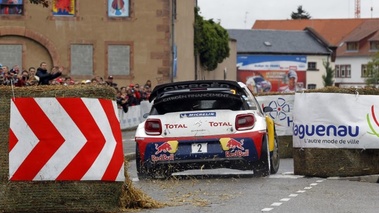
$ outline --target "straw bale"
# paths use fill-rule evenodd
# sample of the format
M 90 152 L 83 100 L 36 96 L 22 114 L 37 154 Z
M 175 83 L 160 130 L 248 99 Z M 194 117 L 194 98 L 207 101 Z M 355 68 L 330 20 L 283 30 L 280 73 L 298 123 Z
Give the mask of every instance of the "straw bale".
M 10 99 L 16 97 L 76 97 L 97 98 L 115 100 L 116 91 L 112 87 L 96 85 L 58 86 L 51 86 L 12 87 L 6 86 L 0 86 L 0 192 L 0 211 L 5 212 L 93 212 L 118 212 L 130 208 L 154 208 L 162 205 L 147 196 L 141 191 L 133 188 L 129 175 L 125 177 L 125 182 L 80 181 L 9 181 L 9 155 L 8 150 L 10 115 Z

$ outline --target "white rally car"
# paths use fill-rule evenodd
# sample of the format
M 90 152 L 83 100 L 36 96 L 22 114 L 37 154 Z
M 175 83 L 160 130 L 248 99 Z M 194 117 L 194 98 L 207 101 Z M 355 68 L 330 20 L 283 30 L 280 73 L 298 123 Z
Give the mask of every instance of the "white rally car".
M 188 81 L 171 83 L 159 85 L 152 91 L 150 99 L 153 103 L 151 110 L 145 121 L 138 125 L 135 136 L 136 146 L 136 164 L 139 177 L 168 177 L 174 172 L 192 169 L 198 169 L 227 168 L 243 170 L 251 170 L 264 176 L 278 172 L 279 166 L 278 142 L 273 120 L 263 113 L 273 110 L 269 107 L 261 108 L 254 96 L 243 83 L 233 81 L 221 80 L 212 81 L 208 80 L 200 81 Z

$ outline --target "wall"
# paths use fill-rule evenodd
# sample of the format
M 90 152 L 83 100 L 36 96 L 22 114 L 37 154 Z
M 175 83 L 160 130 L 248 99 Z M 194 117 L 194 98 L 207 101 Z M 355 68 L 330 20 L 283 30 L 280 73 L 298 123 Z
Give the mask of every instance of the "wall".
M 223 62 L 219 64 L 215 70 L 211 71 L 202 71 L 199 65 L 199 69 L 201 70 L 199 78 L 197 79 L 203 79 L 208 80 L 212 79 L 216 80 L 224 80 L 224 70 L 226 70 L 225 77 L 226 80 L 237 80 L 237 69 L 236 64 L 237 66 L 237 60 L 236 56 L 237 52 L 236 44 L 237 44 L 235 40 L 229 40 L 230 54 L 230 56 L 223 61 Z
M 175 21 L 175 32 L 174 39 L 177 46 L 178 55 L 177 66 L 177 74 L 175 78 L 174 76 L 174 81 L 191 80 L 195 80 L 195 68 L 194 45 L 193 43 L 194 39 L 194 32 L 193 27 L 195 19 L 194 15 L 195 1 L 181 1 L 177 0 L 177 18 Z
M 354 56 L 356 57 L 338 57 L 336 60 L 335 64 L 338 65 L 351 65 L 351 78 L 337 78 L 335 79 L 336 83 L 340 83 L 339 87 L 364 87 L 365 85 L 364 78 L 361 77 L 361 66 L 362 64 L 366 64 L 372 59 L 368 57 L 358 57 Z
M 107 46 L 114 44 L 130 45 L 130 75 L 115 76 L 114 82 L 124 86 L 134 83 L 144 84 L 147 79 L 151 80 L 154 85 L 170 81 L 171 63 L 171 0 L 152 1 L 148 0 L 131 0 L 130 10 L 130 17 L 109 19 L 106 12 L 107 0 L 81 0 L 76 2 L 76 17 L 62 17 L 52 16 L 51 9 L 29 3 L 29 1 L 25 1 L 25 15 L 12 17 L 6 16 L 0 16 L 0 44 L 23 44 L 22 61 L 21 66 L 26 69 L 31 66 L 38 67 L 41 61 L 46 61 L 48 66 L 57 65 L 67 67 L 67 73 L 70 73 L 71 63 L 71 52 L 70 45 L 75 44 L 93 45 L 93 74 L 105 77 L 109 74 L 108 69 Z M 179 48 L 178 61 L 181 61 L 180 70 L 186 70 L 179 74 L 180 79 L 191 78 L 187 74 L 189 70 L 194 70 L 193 45 L 193 9 L 195 1 L 177 1 L 178 12 L 176 23 L 177 31 L 176 42 Z M 93 75 L 73 75 L 77 80 L 89 79 Z M 10 66 L 14 64 L 8 64 L 0 58 L 0 63 Z
M 324 86 L 323 82 L 322 75 L 326 74 L 326 70 L 323 64 L 324 62 L 325 61 L 330 60 L 330 57 L 324 56 L 314 56 L 311 55 L 307 56 L 307 62 L 316 62 L 317 64 L 317 70 L 310 70 L 308 69 L 306 73 L 307 85 L 304 85 L 304 88 L 308 88 L 306 87 L 310 84 L 316 84 L 316 88 L 323 88 Z M 331 67 L 334 67 L 334 64 L 331 64 Z

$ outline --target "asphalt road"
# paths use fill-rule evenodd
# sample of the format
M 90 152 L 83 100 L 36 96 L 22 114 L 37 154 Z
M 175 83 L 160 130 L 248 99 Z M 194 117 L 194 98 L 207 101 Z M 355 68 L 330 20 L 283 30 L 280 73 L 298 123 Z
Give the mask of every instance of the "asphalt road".
M 122 131 L 123 147 L 124 154 L 127 159 L 135 159 L 135 152 L 136 144 L 134 140 L 135 131 L 133 130 L 129 130 L 127 131 Z
M 127 131 L 122 131 L 123 145 L 124 154 L 126 159 L 130 161 L 135 159 L 135 150 L 136 144 L 134 140 L 135 130 L 129 130 Z M 331 177 L 334 179 L 344 179 L 348 180 L 366 182 L 375 183 L 379 183 L 379 174 L 375 174 L 377 175 L 358 176 L 350 177 L 342 177 L 344 178 L 336 177 Z M 282 159 L 281 162 L 280 168 L 278 174 L 293 174 L 293 159 Z M 288 163 L 282 163 L 282 161 L 286 162 Z
M 182 212 L 256 212 L 299 212 L 316 213 L 320 212 L 353 213 L 377 213 L 379 208 L 379 192 L 378 175 L 355 177 L 309 178 L 293 174 L 293 158 L 281 159 L 280 168 L 277 174 L 258 178 L 239 178 L 238 171 L 225 169 L 207 171 L 210 175 L 203 178 L 197 178 L 205 171 L 194 170 L 175 173 L 173 178 L 168 180 L 139 180 L 136 173 L 135 162 L 135 145 L 134 137 L 135 131 L 122 131 L 124 153 L 129 162 L 128 173 L 135 187 L 141 190 L 148 196 L 157 201 L 167 204 L 164 208 L 156 209 L 136 210 L 140 212 L 167 212 L 171 213 Z

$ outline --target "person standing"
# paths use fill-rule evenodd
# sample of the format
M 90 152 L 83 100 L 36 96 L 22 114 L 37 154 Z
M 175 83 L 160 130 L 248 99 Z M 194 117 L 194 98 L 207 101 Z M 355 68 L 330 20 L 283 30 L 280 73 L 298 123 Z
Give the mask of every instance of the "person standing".
M 29 78 L 27 82 L 27 85 L 30 86 L 38 85 L 39 79 L 38 75 L 37 77 L 36 75 L 36 71 L 34 67 L 30 67 L 28 70 L 29 72 Z
M 39 81 L 38 85 L 49 85 L 51 80 L 52 80 L 62 75 L 62 73 L 63 67 L 61 67 L 55 72 L 50 72 L 50 74 L 47 70 L 47 64 L 46 62 L 42 62 L 37 70 L 37 71 L 36 75 L 39 77 Z
M 117 83 L 113 82 L 113 76 L 111 75 L 109 76 L 108 77 L 106 83 L 108 85 L 114 88 L 117 88 Z
M 23 70 L 19 76 L 18 74 L 18 80 L 15 84 L 15 86 L 20 87 L 28 86 L 27 81 L 28 83 L 29 77 L 29 72 L 27 70 Z

